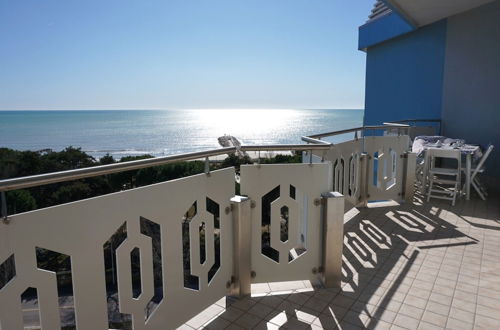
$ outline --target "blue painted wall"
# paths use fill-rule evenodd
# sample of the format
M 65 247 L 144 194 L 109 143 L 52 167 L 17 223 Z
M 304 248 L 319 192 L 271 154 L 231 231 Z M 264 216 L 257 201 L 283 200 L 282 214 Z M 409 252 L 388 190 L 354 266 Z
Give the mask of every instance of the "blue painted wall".
M 365 111 L 364 125 L 379 124 L 386 121 L 414 118 L 441 118 L 443 86 L 443 77 L 446 41 L 446 21 L 443 20 L 368 48 L 367 53 L 366 78 Z
M 395 12 L 392 12 L 386 15 L 359 27 L 358 49 L 362 50 L 379 43 L 415 30 L 413 26 L 408 23 Z

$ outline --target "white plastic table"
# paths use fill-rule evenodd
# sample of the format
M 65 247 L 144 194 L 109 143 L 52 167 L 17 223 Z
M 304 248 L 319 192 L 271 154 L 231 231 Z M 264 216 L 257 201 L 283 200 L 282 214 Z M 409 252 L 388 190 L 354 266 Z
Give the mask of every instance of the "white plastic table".
M 452 139 L 441 136 L 420 136 L 415 138 L 412 148 L 412 151 L 418 154 L 424 153 L 424 174 L 422 180 L 423 187 L 426 187 L 426 183 L 428 171 L 429 160 L 425 151 L 430 148 L 459 149 L 466 158 L 466 163 L 465 190 L 466 200 L 470 200 L 471 173 L 472 161 L 473 157 L 479 159 L 482 155 L 481 147 L 477 145 L 465 144 L 463 140 Z

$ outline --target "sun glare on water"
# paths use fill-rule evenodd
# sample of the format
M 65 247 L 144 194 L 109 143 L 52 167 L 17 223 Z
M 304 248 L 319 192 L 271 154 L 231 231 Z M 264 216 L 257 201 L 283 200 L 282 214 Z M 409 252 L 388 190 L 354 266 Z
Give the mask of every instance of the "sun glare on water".
M 281 131 L 286 129 L 289 124 L 300 117 L 299 111 L 288 109 L 204 109 L 202 110 L 191 110 L 193 116 L 197 117 L 197 121 L 201 122 L 204 127 L 220 135 L 227 134 L 237 136 L 256 136 L 271 131 Z

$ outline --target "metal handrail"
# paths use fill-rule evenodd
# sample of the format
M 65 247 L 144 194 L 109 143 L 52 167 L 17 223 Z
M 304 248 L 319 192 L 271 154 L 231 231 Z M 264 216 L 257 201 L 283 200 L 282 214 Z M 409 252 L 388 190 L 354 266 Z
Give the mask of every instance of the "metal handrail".
M 382 124 L 387 125 L 388 125 L 400 127 L 408 127 L 409 125 L 396 122 L 385 122 Z
M 308 138 L 312 138 L 316 139 L 326 137 L 344 134 L 358 131 L 362 131 L 364 129 L 363 125 L 362 127 L 351 128 L 349 129 L 341 130 L 330 132 L 315 134 L 307 136 Z
M 237 152 L 237 147 L 226 147 L 224 148 L 166 156 L 161 157 L 144 159 L 120 163 L 116 163 L 110 164 L 64 171 L 0 180 L 0 192 L 38 186 L 47 184 L 56 183 L 110 174 L 167 164 L 176 162 L 207 158 L 209 157 Z M 263 145 L 241 146 L 239 150 L 246 151 L 261 151 L 302 150 L 323 150 L 327 149 L 331 146 L 329 145 L 282 144 L 284 145 Z
M 326 137 L 339 135 L 349 133 L 360 131 L 373 130 L 378 130 L 392 128 L 407 128 L 411 127 L 409 125 L 388 123 L 390 124 L 385 125 L 363 126 L 359 127 L 336 131 L 317 134 L 310 135 L 306 137 L 303 137 L 302 140 L 305 141 L 304 138 L 311 138 L 316 139 Z
M 240 147 L 240 150 L 245 151 L 290 151 L 319 150 L 325 150 L 329 149 L 331 144 L 329 143 L 326 145 L 317 145 L 295 144 L 290 144 L 268 145 L 244 145 Z
M 437 134 L 441 134 L 442 126 L 442 120 L 440 119 L 403 119 L 405 120 L 390 121 L 392 122 L 385 123 L 383 124 L 388 124 L 392 125 L 399 124 L 405 124 L 410 126 L 411 127 L 418 127 L 417 123 L 437 123 L 438 125 L 438 130 Z
M 421 122 L 440 122 L 443 120 L 439 119 L 407 119 L 403 120 L 391 121 L 391 123 L 404 123 Z
M 331 145 L 331 143 L 310 137 L 306 136 L 302 136 L 301 138 L 303 142 L 304 141 L 310 143 L 322 145 L 323 144 L 327 145 Z

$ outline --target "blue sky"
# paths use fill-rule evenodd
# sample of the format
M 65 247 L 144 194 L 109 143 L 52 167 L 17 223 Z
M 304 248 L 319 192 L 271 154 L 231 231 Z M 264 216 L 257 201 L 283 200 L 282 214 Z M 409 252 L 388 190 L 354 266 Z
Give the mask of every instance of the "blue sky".
M 167 109 L 190 108 L 364 108 L 364 92 L 365 54 L 357 50 L 357 29 L 365 20 L 373 4 L 372 0 L 152 0 L 145 1 L 113 0 L 56 0 L 1 0 L 0 5 L 0 110 L 29 109 Z

